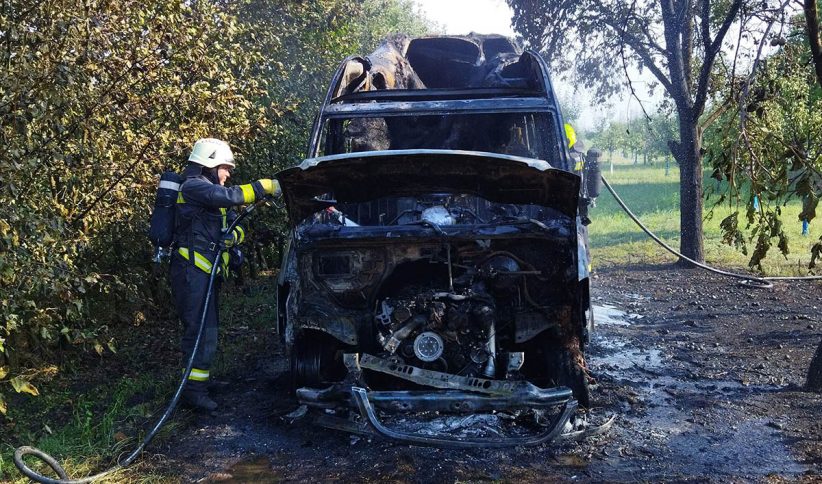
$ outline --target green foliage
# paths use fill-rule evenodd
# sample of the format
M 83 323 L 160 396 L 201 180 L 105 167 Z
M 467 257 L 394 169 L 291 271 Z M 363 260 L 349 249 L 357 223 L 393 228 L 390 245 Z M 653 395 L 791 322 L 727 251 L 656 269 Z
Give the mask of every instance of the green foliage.
M 624 124 L 617 122 L 612 122 L 603 125 L 588 135 L 592 146 L 608 152 L 610 161 L 613 157 L 613 151 L 626 148 L 623 140 L 625 132 Z
M 571 2 L 559 0 L 506 0 L 513 11 L 513 26 L 529 45 L 540 50 L 551 64 L 588 89 L 600 102 L 626 87 L 637 98 L 636 85 L 629 77 L 630 67 L 651 73 L 657 82 L 646 87 L 652 92 L 658 85 L 663 88 L 676 112 L 679 124 L 679 135 L 668 142 L 671 152 L 682 168 L 680 183 L 682 210 L 680 251 L 686 256 L 698 261 L 703 259 L 702 187 L 698 180 L 702 165 L 702 130 L 699 121 L 710 99 L 715 97 L 717 73 L 727 66 L 717 63 L 726 37 L 732 26 L 744 30 L 749 17 L 755 17 L 757 22 L 779 13 L 780 9 L 771 9 L 766 2 L 746 0 L 687 2 L 641 2 L 621 0 L 602 1 L 592 0 Z
M 2 19 L 3 62 L 7 74 L 0 81 L 0 112 L 4 145 L 0 160 L 3 175 L 0 197 L 6 219 L 0 228 L 0 282 L 6 295 L 0 303 L 5 352 L 14 374 L 53 344 L 93 344 L 105 331 L 105 324 L 148 295 L 137 288 L 145 277 L 146 246 L 141 242 L 157 174 L 182 156 L 192 139 L 207 135 L 233 139 L 248 137 L 270 125 L 268 118 L 252 104 L 265 95 L 265 80 L 241 76 L 261 56 L 252 52 L 239 57 L 244 28 L 231 13 L 205 2 L 188 5 L 177 2 L 122 3 L 70 2 L 6 2 Z M 8 381 L 15 391 L 35 394 L 19 375 Z M 105 301 L 109 314 L 93 313 L 94 300 Z
M 744 210 L 752 236 L 756 240 L 749 264 L 761 269 L 761 261 L 776 242 L 777 247 L 784 256 L 789 253 L 781 208 L 789 201 L 798 199 L 803 207 L 797 218 L 785 222 L 792 224 L 814 220 L 822 188 L 822 98 L 819 85 L 815 83 L 812 66 L 808 62 L 810 54 L 801 33 L 797 33 L 778 53 L 765 60 L 742 106 L 726 111 L 706 133 L 707 158 L 714 170 L 713 177 L 722 182 L 718 187 L 724 201 L 734 208 L 733 216 Z M 726 241 L 744 249 L 745 243 L 741 238 L 740 227 L 728 223 Z M 809 268 L 813 268 L 822 247 L 822 239 L 813 248 Z M 744 126 L 740 122 L 739 109 L 743 110 Z
M 631 160 L 617 158 L 613 173 L 604 172 L 608 181 L 648 228 L 668 243 L 674 245 L 678 240 L 680 199 L 678 190 L 679 166 L 671 165 L 668 175 L 662 166 L 633 165 Z M 591 211 L 590 239 L 594 270 L 604 266 L 637 263 L 674 263 L 676 259 L 644 234 L 618 205 L 608 191 L 604 191 Z M 747 229 L 744 212 L 738 213 L 726 204 L 713 207 L 705 222 L 705 241 L 706 259 L 709 264 L 727 268 L 745 268 L 750 258 L 750 254 L 755 248 L 758 235 L 753 233 L 753 227 Z M 806 274 L 813 240 L 822 235 L 822 225 L 811 223 L 809 236 L 801 236 L 801 225 L 795 220 L 801 209 L 801 201 L 793 200 L 781 208 L 781 216 L 784 221 L 783 231 L 788 235 L 786 240 L 791 255 L 786 259 L 778 250 L 771 250 L 761 262 L 763 274 L 770 276 L 800 276 Z M 746 242 L 748 254 L 733 246 L 735 238 L 727 239 L 727 228 L 732 228 L 735 223 L 739 224 L 739 241 Z M 717 185 L 710 177 L 710 170 L 705 170 L 704 182 L 705 188 Z M 779 242 L 775 238 L 772 242 L 774 249 Z
M 391 34 L 400 33 L 415 36 L 420 36 L 442 31 L 442 28 L 425 17 L 412 0 L 368 0 L 363 3 L 363 18 L 371 20 L 353 26 L 360 29 L 360 43 L 363 54 L 374 50 L 382 39 Z
M 564 122 L 574 125 L 576 124 L 580 117 L 582 112 L 582 106 L 578 98 L 574 97 L 567 98 L 559 95 L 560 108 Z
M 83 476 L 107 467 L 115 459 L 131 449 L 142 436 L 139 432 L 156 417 L 155 412 L 175 386 L 177 374 L 159 373 L 140 373 L 90 386 L 88 382 L 84 383 L 85 392 L 80 393 L 59 388 L 54 388 L 31 405 L 14 407 L 8 411 L 17 424 L 14 428 L 15 437 L 5 441 L 0 448 L 0 482 L 23 482 L 22 477 L 13 465 L 11 443 L 16 440 L 30 443 L 59 459 L 70 475 Z M 117 473 L 103 482 L 136 482 L 145 478 L 140 470 L 132 467 L 125 471 Z M 167 436 L 180 426 L 180 414 L 177 418 L 161 430 L 160 438 Z M 187 416 L 183 412 L 182 421 Z
M 166 169 L 180 169 L 193 141 L 205 135 L 230 140 L 239 161 L 237 181 L 267 176 L 302 159 L 312 117 L 334 69 L 345 56 L 371 48 L 376 38 L 400 29 L 422 34 L 429 25 L 410 11 L 406 0 L 367 0 L 361 3 L 327 0 L 300 2 L 245 0 L 234 2 L 100 2 L 93 0 L 50 2 L 7 0 L 0 11 L 0 57 L 5 73 L 0 79 L 0 174 L 0 205 L 4 207 L 0 228 L 0 357 L 0 392 L 37 392 L 31 382 L 39 373 L 24 370 L 47 362 L 57 345 L 101 352 L 112 351 L 111 327 L 130 322 L 134 308 L 168 311 L 165 290 L 150 282 L 149 246 L 145 233 L 159 174 Z M 282 225 L 283 214 L 274 214 L 268 222 Z

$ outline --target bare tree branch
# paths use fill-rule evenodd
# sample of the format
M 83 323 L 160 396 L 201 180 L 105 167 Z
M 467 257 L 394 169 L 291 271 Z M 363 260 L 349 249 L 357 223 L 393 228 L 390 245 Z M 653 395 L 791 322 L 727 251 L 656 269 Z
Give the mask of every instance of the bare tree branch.
M 739 130 L 751 160 L 750 173 L 751 180 L 755 178 L 753 163 L 759 163 L 758 159 L 752 148 L 748 135 L 746 127 L 747 115 L 747 100 L 751 86 L 761 62 L 762 52 L 768 36 L 776 18 L 772 17 L 766 28 L 758 47 L 755 59 L 749 75 L 743 88 L 739 102 Z M 784 9 L 791 0 L 786 0 L 779 9 Z
M 670 80 L 665 75 L 654 60 L 652 56 L 641 40 L 631 33 L 627 31 L 623 24 L 616 24 L 610 19 L 603 19 L 604 23 L 619 33 L 622 41 L 628 45 L 643 62 L 645 67 L 652 73 L 669 93 L 672 89 Z
M 731 107 L 734 105 L 734 100 L 732 96 L 728 96 L 722 103 L 720 106 L 715 109 L 702 120 L 700 121 L 699 126 L 701 130 L 705 130 L 719 118 L 723 114 Z
M 625 52 L 625 47 L 626 43 L 624 37 L 620 43 L 620 55 L 621 57 L 623 70 L 630 90 L 632 95 L 638 102 L 647 121 L 650 122 L 651 118 L 646 111 L 641 99 L 638 96 L 633 86 L 633 83 L 629 74 L 627 66 L 627 62 Z M 634 0 L 629 10 L 626 15 L 621 32 L 623 35 L 627 30 L 627 26 L 633 14 L 636 4 L 636 0 Z
M 697 97 L 694 103 L 694 108 L 697 112 L 701 112 L 707 99 L 708 84 L 712 67 L 726 35 L 728 30 L 736 18 L 741 6 L 742 0 L 734 0 L 729 9 L 716 35 L 713 40 L 703 39 L 704 42 L 710 42 L 710 47 L 706 49 L 705 56 L 699 76 L 697 88 Z M 707 29 L 702 34 L 708 34 Z M 705 0 L 705 3 L 709 3 L 709 0 Z M 703 19 L 703 25 L 706 20 Z M 788 3 L 786 2 L 782 8 Z

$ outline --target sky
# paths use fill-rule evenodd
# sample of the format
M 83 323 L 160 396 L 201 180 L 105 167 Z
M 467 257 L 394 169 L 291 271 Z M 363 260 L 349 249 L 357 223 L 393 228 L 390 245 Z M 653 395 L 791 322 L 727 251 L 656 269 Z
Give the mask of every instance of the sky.
M 484 34 L 495 33 L 513 37 L 515 35 L 511 25 L 512 11 L 504 0 L 413 0 L 424 15 L 444 29 L 446 34 L 458 35 L 473 32 Z M 641 109 L 638 102 L 626 95 L 616 97 L 610 101 L 612 108 L 606 111 L 597 106 L 591 106 L 590 97 L 583 93 L 575 92 L 572 86 L 554 78 L 554 86 L 558 96 L 563 101 L 575 98 L 582 107 L 581 117 L 575 124 L 583 130 L 592 129 L 604 118 L 609 118 L 624 121 L 641 115 Z M 653 111 L 654 100 L 650 100 L 646 107 L 649 112 Z M 640 92 L 645 91 L 640 84 L 636 89 Z
M 515 35 L 510 24 L 512 12 L 504 0 L 414 0 L 420 7 L 427 17 L 445 28 L 445 33 L 458 35 L 473 32 L 483 34 L 490 34 L 494 33 L 509 36 Z

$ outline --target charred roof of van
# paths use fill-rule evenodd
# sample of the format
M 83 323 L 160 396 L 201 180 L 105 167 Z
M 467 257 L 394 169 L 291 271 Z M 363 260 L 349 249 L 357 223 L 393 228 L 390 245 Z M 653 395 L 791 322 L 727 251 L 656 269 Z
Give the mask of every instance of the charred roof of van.
M 545 92 L 542 74 L 531 55 L 524 55 L 523 49 L 511 39 L 498 35 L 484 35 L 470 34 L 465 36 L 430 36 L 413 38 L 399 34 L 385 39 L 375 51 L 364 57 L 352 57 L 347 60 L 339 84 L 333 87 L 333 98 L 364 91 L 402 89 L 406 90 L 431 89 L 511 88 Z

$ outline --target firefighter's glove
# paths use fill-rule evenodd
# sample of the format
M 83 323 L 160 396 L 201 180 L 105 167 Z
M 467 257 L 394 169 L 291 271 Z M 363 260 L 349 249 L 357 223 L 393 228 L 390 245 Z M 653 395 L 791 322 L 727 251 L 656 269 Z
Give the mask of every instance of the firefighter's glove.
M 260 179 L 258 181 L 267 195 L 271 195 L 277 197 L 281 195 L 281 190 L 279 184 L 276 180 L 270 179 Z
M 245 237 L 244 230 L 240 226 L 236 226 L 231 232 L 224 232 L 223 235 L 222 243 L 224 247 L 229 248 L 233 247 L 243 242 Z
M 229 234 L 225 233 L 227 234 L 223 234 L 223 238 L 222 243 L 224 247 L 229 248 L 233 247 L 236 243 L 236 242 L 235 238 L 233 234 Z

